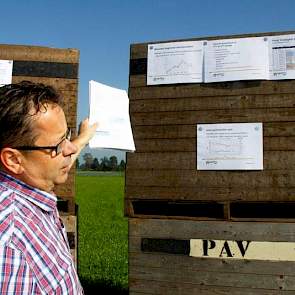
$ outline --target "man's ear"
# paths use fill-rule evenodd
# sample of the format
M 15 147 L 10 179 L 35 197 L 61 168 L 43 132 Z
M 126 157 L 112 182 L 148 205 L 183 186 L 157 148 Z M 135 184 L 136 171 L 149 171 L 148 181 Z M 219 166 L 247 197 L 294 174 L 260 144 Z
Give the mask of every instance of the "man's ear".
M 7 148 L 3 148 L 0 152 L 0 157 L 1 163 L 6 170 L 7 168 L 7 171 L 11 172 L 14 174 L 22 174 L 24 170 L 22 166 L 22 154 L 17 150 L 12 148 L 6 147 Z

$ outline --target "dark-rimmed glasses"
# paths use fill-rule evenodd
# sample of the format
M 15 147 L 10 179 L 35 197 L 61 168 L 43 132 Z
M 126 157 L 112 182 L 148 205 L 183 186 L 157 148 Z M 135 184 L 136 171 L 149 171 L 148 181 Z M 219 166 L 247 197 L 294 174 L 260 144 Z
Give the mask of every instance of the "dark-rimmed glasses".
M 56 145 L 54 146 L 22 146 L 12 147 L 15 149 L 27 151 L 36 150 L 50 150 L 52 151 L 52 156 L 56 156 L 62 152 L 65 144 L 65 140 L 71 140 L 71 137 L 72 133 L 70 128 L 68 128 L 66 134 L 62 140 Z M 53 153 L 54 151 L 55 153 L 54 155 Z

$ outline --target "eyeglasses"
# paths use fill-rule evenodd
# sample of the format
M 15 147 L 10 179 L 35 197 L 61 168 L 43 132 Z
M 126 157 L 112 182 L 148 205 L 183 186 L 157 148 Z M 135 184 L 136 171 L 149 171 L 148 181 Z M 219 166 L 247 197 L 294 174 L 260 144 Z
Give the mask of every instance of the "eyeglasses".
M 65 137 L 55 146 L 22 146 L 14 147 L 15 149 L 27 151 L 34 150 L 51 150 L 52 152 L 52 156 L 56 156 L 62 152 L 65 145 L 65 140 L 66 140 L 70 141 L 72 133 L 70 128 L 68 128 Z M 53 153 L 54 152 L 56 153 Z

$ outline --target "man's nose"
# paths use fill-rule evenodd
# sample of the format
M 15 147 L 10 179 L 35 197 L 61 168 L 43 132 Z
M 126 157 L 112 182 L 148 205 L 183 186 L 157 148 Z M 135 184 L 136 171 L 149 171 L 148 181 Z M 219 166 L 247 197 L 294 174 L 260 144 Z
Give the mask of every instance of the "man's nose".
M 63 149 L 63 154 L 64 156 L 68 156 L 74 154 L 78 152 L 78 149 L 76 145 L 71 142 L 71 141 L 66 139 L 65 141 L 65 145 Z

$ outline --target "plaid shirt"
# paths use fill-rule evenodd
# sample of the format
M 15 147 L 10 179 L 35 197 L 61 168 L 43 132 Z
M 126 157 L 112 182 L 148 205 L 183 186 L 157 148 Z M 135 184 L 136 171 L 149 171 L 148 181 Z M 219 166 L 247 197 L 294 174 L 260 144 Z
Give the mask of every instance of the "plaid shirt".
M 0 172 L 0 294 L 83 294 L 70 252 L 65 232 L 61 224 L 56 205 L 56 197 L 46 192 L 33 188 L 10 176 Z

